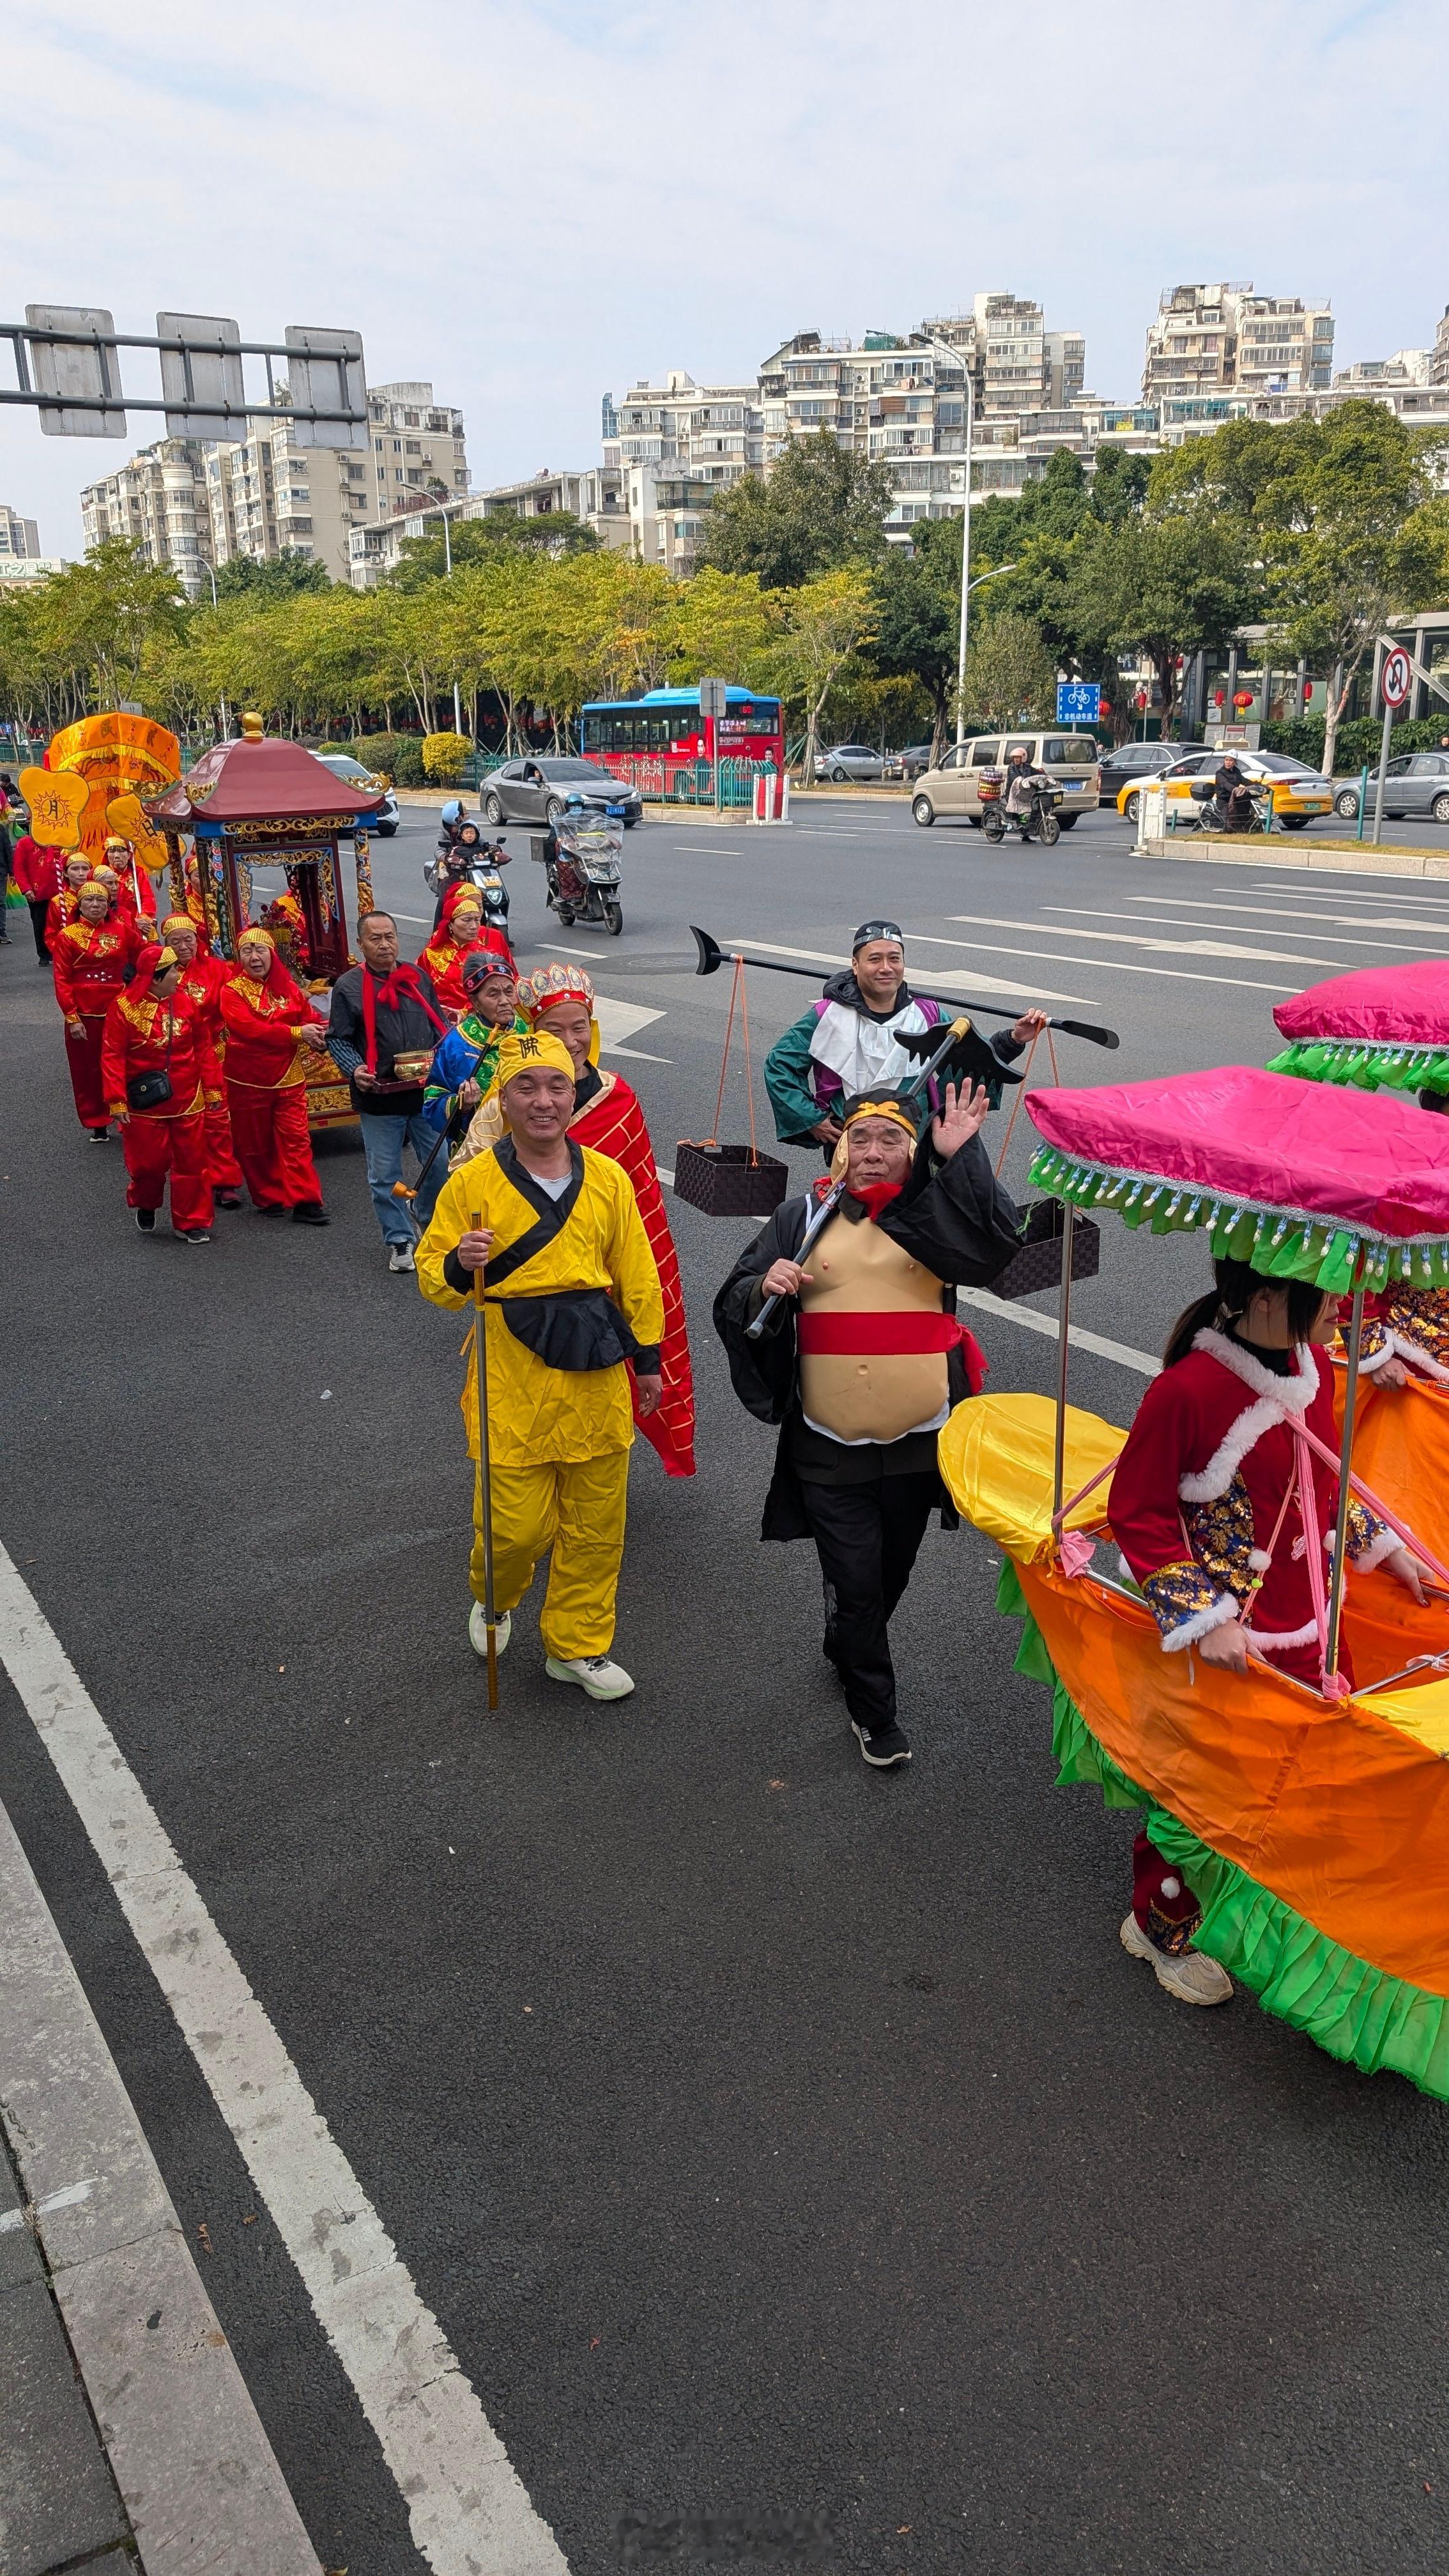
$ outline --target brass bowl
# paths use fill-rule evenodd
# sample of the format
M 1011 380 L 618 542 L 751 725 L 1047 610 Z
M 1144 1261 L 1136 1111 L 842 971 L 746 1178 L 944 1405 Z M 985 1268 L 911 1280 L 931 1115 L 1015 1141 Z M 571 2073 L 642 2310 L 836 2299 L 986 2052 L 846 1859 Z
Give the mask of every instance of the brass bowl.
M 431 1050 L 400 1052 L 393 1059 L 393 1079 L 400 1082 L 411 1082 L 420 1081 L 426 1076 L 432 1061 Z

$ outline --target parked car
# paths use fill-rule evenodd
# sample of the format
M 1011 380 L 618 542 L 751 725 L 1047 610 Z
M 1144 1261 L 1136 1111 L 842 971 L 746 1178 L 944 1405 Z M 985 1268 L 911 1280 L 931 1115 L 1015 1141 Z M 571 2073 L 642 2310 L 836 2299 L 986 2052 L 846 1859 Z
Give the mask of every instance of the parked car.
M 897 774 L 909 783 L 922 776 L 931 764 L 932 745 L 928 742 L 905 748 L 895 756 Z
M 1100 794 L 1102 803 L 1116 805 L 1123 788 L 1138 784 L 1147 776 L 1155 777 L 1161 774 L 1164 763 L 1206 751 L 1209 747 L 1198 738 L 1191 738 L 1167 745 L 1160 742 L 1127 742 L 1103 754 L 1100 771 Z
M 1302 830 L 1310 821 L 1328 816 L 1333 809 L 1333 793 L 1329 781 L 1288 755 L 1237 750 L 1236 757 L 1243 776 L 1256 785 L 1260 780 L 1270 786 L 1273 821 L 1289 831 Z M 1166 763 L 1120 790 L 1116 802 L 1125 820 L 1136 825 L 1142 787 L 1164 783 L 1171 801 L 1191 801 L 1192 782 L 1212 778 L 1223 756 L 1220 750 L 1207 748 Z
M 1387 818 L 1427 818 L 1449 825 L 1449 752 L 1422 752 L 1390 759 L 1384 774 L 1384 813 Z M 1356 779 L 1339 783 L 1334 789 L 1334 809 L 1342 818 L 1358 819 L 1361 782 Z M 1367 791 L 1368 811 L 1373 812 L 1377 801 L 1378 766 L 1369 772 Z
M 886 775 L 886 759 L 881 752 L 856 744 L 842 744 L 817 753 L 815 765 L 815 779 L 842 783 L 878 782 Z
M 1047 730 L 975 737 L 946 751 L 939 765 L 920 777 L 911 807 L 917 825 L 928 826 L 938 817 L 960 817 L 977 829 L 982 823 L 982 773 L 991 772 L 989 803 L 996 792 L 995 773 L 1005 769 L 1014 750 L 1025 749 L 1034 768 L 1044 770 L 1062 797 L 1055 814 L 1062 830 L 1072 830 L 1081 813 L 1099 805 L 1099 749 L 1093 736 Z
M 376 829 L 380 837 L 389 839 L 396 834 L 399 824 L 399 810 L 396 797 L 391 788 L 382 786 L 375 773 L 349 755 L 319 752 L 316 756 L 333 775 L 360 789 L 379 788 Z M 350 835 L 352 826 L 348 824 L 345 836 Z
M 624 824 L 631 827 L 642 818 L 642 800 L 637 788 L 613 777 L 598 764 L 582 759 L 530 755 L 506 762 L 488 777 L 482 800 L 484 817 L 491 824 L 553 822 L 570 796 L 578 796 L 586 808 L 599 811 L 612 805 L 622 807 Z

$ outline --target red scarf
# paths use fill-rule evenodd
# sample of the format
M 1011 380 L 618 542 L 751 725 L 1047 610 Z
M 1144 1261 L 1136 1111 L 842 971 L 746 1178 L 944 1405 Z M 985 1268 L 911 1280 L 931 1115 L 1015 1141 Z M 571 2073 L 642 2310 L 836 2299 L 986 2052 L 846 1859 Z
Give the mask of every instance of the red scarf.
M 415 999 L 440 1035 L 446 1034 L 446 1025 L 428 1002 L 422 990 L 416 968 L 400 963 L 385 977 L 378 978 L 365 962 L 362 968 L 362 1012 L 367 1045 L 366 1070 L 375 1075 L 377 1070 L 377 1046 L 376 1013 L 379 1004 L 398 1011 L 404 999 Z

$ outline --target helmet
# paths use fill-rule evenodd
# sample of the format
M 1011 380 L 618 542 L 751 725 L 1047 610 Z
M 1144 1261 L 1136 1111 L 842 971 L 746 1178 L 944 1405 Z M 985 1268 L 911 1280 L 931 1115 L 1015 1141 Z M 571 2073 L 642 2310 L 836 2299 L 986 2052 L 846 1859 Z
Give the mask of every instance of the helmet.
M 579 811 L 583 810 L 584 800 L 582 794 L 575 790 L 569 793 L 565 801 L 566 809 L 570 811 Z
M 459 821 L 463 812 L 462 802 L 456 798 L 445 802 L 441 810 L 441 819 L 444 824 L 452 824 Z

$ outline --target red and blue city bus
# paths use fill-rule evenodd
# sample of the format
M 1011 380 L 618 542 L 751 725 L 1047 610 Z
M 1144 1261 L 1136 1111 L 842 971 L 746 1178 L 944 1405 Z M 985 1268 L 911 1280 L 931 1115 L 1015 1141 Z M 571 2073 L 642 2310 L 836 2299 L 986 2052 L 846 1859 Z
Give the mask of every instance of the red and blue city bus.
M 753 775 L 773 763 L 776 782 L 784 782 L 785 754 L 782 705 L 779 700 L 731 684 L 726 691 L 726 712 L 718 727 L 701 714 L 698 687 L 661 688 L 627 700 L 586 702 L 581 711 L 580 754 L 639 787 L 644 795 L 694 802 L 712 796 L 713 761 L 730 764 L 731 802 L 752 802 Z

